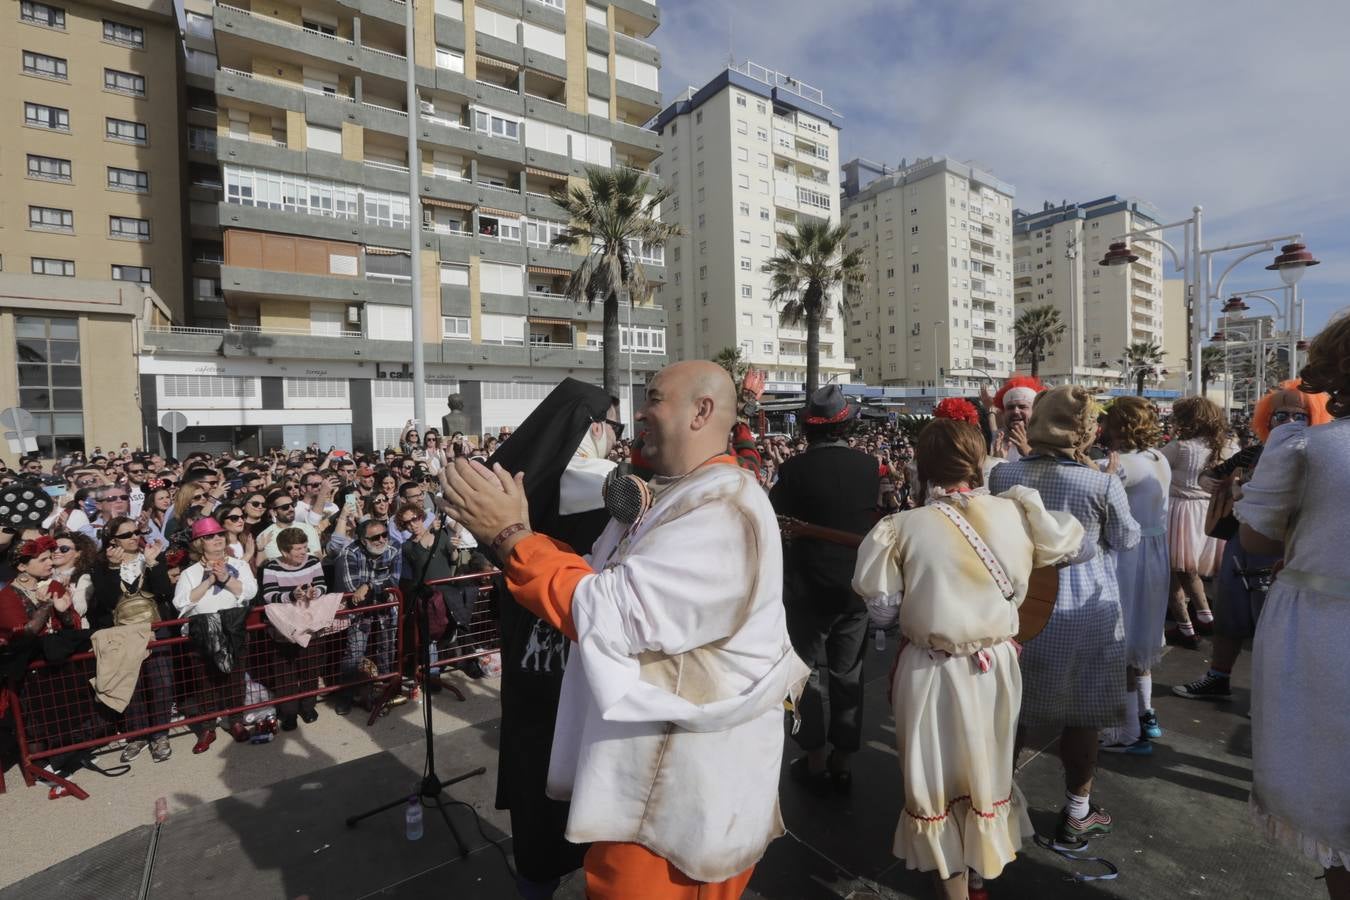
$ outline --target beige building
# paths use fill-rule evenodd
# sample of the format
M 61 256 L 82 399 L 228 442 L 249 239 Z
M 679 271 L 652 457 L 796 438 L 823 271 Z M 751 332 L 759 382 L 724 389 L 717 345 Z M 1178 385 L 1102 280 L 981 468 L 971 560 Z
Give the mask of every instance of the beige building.
M 941 157 L 900 164 L 899 170 L 858 158 L 844 164 L 843 220 L 850 226 L 849 245 L 866 251 L 867 283 L 853 306 L 848 327 L 848 351 L 868 385 L 971 387 L 987 378 L 1002 379 L 1013 369 L 1012 216 L 1013 187 L 976 166 Z
M 0 105 L 10 117 L 0 152 L 0 264 L 8 273 L 29 273 L 56 282 L 71 278 L 87 283 L 115 280 L 146 286 L 162 297 L 175 318 L 182 319 L 184 292 L 178 30 L 171 0 L 101 0 L 93 2 L 5 0 L 10 11 L 0 32 L 0 51 L 11 73 L 0 93 Z M 38 293 L 70 294 L 69 287 L 55 285 Z
M 1040 363 L 1040 377 L 1056 383 L 1072 382 L 1093 386 L 1114 386 L 1122 383 L 1121 359 L 1128 344 L 1150 341 L 1167 350 L 1164 305 L 1162 248 L 1152 242 L 1134 241 L 1129 246 L 1140 259 L 1126 266 L 1104 266 L 1100 264 L 1113 238 L 1158 224 L 1152 207 L 1138 200 L 1109 196 L 1086 203 L 1045 204 L 1040 212 L 1014 212 L 1014 276 L 1015 314 L 1044 305 L 1056 307 L 1067 331 Z M 1170 368 L 1185 368 L 1185 356 L 1165 356 L 1164 365 Z M 1020 362 L 1017 370 L 1029 371 L 1029 362 Z
M 578 257 L 550 246 L 566 217 L 549 192 L 584 178 L 586 165 L 631 167 L 651 174 L 660 139 L 643 125 L 660 110 L 658 51 L 646 39 L 660 22 L 657 6 L 645 0 L 438 0 L 416 5 L 417 152 L 409 155 L 405 4 L 380 0 L 355 6 L 335 1 L 243 0 L 215 4 L 185 0 L 186 152 L 189 177 L 193 328 L 152 335 L 155 357 L 142 368 L 156 388 L 145 415 L 172 408 L 188 415 L 190 439 L 206 444 L 387 446 L 413 412 L 408 366 L 413 315 L 421 322 L 427 368 L 428 419 L 438 422 L 448 393 L 459 392 L 476 429 L 516 424 L 565 376 L 599 382 L 601 311 L 567 301 L 561 292 Z M 624 367 L 638 386 L 665 361 L 665 312 L 646 303 L 622 312 Z M 649 280 L 664 280 L 662 250 L 638 247 Z M 414 213 L 408 194 L 410 165 L 418 166 L 420 215 Z M 413 266 L 421 273 L 421 295 L 411 296 Z M 414 259 L 409 227 L 419 236 Z
M 778 308 L 769 301 L 769 279 L 761 268 L 778 250 L 780 234 L 808 220 L 839 222 L 838 159 L 839 114 L 826 105 L 821 91 L 786 75 L 750 62 L 724 70 L 701 88 L 690 88 L 661 113 L 654 126 L 661 134 L 660 175 L 674 192 L 662 210 L 663 220 L 677 222 L 685 233 L 667 249 L 668 279 L 660 294 L 672 325 L 668 337 L 675 359 L 714 359 L 723 349 L 740 347 L 742 361 L 768 372 L 769 391 L 800 392 L 805 380 L 806 328 L 781 326 Z M 844 347 L 844 330 L 833 298 L 820 330 L 820 382 L 849 383 L 854 369 Z
M 0 273 L 0 407 L 22 407 L 33 416 L 39 453 L 49 459 L 77 449 L 91 454 L 97 446 L 110 451 L 124 442 L 138 448 L 145 441 L 141 423 L 141 392 L 137 365 L 143 326 L 166 326 L 170 311 L 150 288 L 119 281 L 57 278 L 19 273 Z M 13 467 L 17 456 L 0 442 L 0 455 Z
M 1166 278 L 1163 283 L 1163 311 L 1162 342 L 1169 375 L 1166 381 L 1167 388 L 1190 392 L 1190 373 L 1191 338 L 1185 281 L 1180 278 Z

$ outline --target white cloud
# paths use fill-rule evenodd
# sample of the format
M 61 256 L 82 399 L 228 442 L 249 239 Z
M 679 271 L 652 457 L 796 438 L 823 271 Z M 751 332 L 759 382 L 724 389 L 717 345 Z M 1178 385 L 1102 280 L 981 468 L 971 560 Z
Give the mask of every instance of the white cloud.
M 1332 0 L 1277 7 L 1253 0 L 1138 1 L 1127 5 L 1050 0 L 920 2 L 860 0 L 674 0 L 661 3 L 663 23 L 652 38 L 663 50 L 663 83 L 668 99 L 690 84 L 701 85 L 727 64 L 734 29 L 734 56 L 785 71 L 824 90 L 826 101 L 845 115 L 840 152 L 888 163 L 939 153 L 978 161 L 1017 188 L 1018 205 L 1033 210 L 1044 200 L 1087 200 L 1111 193 L 1145 198 L 1167 219 L 1183 218 L 1197 202 L 1206 209 L 1206 240 L 1211 245 L 1299 231 L 1324 264 L 1304 278 L 1310 332 L 1350 299 L 1350 169 L 1343 161 L 1350 144 L 1350 117 L 1344 114 L 1350 67 L 1344 39 L 1350 32 L 1350 3 Z M 1233 287 L 1258 288 L 1274 282 L 1253 260 L 1234 273 Z

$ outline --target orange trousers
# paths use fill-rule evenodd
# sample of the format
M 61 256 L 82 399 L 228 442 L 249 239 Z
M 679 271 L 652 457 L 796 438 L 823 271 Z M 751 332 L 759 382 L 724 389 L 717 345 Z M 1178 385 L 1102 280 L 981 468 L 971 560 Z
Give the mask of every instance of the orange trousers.
M 754 866 L 731 878 L 717 883 L 698 882 L 690 878 L 665 859 L 636 843 L 595 842 L 585 854 L 584 868 L 587 900 L 739 900 L 753 874 Z

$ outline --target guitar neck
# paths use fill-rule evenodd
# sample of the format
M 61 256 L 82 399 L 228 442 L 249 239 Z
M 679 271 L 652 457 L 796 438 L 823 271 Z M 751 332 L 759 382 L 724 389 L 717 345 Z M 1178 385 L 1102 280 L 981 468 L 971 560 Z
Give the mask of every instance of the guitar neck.
M 816 525 L 780 515 L 779 519 L 780 527 L 788 537 L 803 537 L 855 548 L 859 546 L 865 536 L 850 532 Z

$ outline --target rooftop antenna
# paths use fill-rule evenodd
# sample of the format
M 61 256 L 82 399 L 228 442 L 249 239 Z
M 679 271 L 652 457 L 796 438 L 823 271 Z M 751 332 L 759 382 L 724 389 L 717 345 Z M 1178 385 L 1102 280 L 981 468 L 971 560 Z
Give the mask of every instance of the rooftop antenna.
M 736 63 L 736 59 L 734 51 L 734 8 L 729 3 L 728 8 L 728 68 L 734 67 Z

